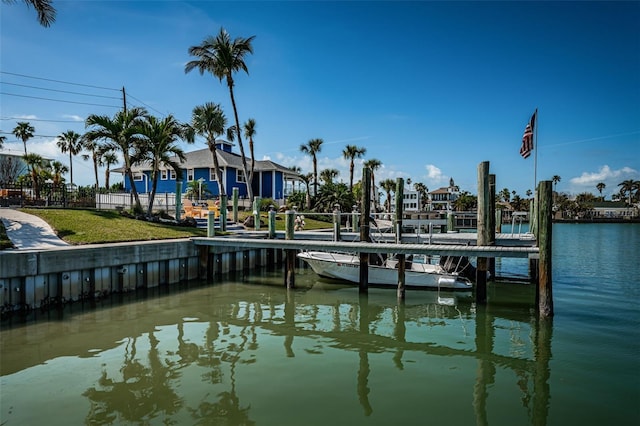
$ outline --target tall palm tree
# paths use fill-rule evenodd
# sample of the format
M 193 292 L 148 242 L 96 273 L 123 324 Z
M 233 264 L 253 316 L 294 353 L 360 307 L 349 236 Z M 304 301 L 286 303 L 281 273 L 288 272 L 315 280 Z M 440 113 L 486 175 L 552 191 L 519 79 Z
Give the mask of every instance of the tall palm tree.
M 0 136 L 0 149 L 4 148 L 3 147 L 4 142 L 6 141 L 6 137 L 1 135 Z
M 350 177 L 349 190 L 352 191 L 353 189 L 354 164 L 355 158 L 361 158 L 366 152 L 366 148 L 362 147 L 358 147 L 354 145 L 347 145 L 343 151 L 343 157 L 350 160 Z
M 339 175 L 339 171 L 336 169 L 332 168 L 328 168 L 323 170 L 320 172 L 320 178 L 325 184 L 329 184 L 333 183 L 333 179 L 334 179 Z
M 37 13 L 39 22 L 42 26 L 48 27 L 55 21 L 56 15 L 56 9 L 52 6 L 53 0 L 24 0 L 24 4 L 25 2 L 28 7 L 34 7 Z M 15 2 L 15 0 L 3 0 L 3 3 L 10 4 Z
M 70 182 L 73 186 L 73 166 L 72 157 L 80 153 L 83 148 L 82 136 L 76 132 L 72 130 L 68 130 L 57 137 L 57 145 L 60 149 L 63 154 L 68 152 L 70 162 L 69 166 L 70 178 Z
M 392 179 L 386 179 L 382 181 L 381 180 L 380 185 L 386 193 L 386 199 L 385 203 L 387 207 L 387 212 L 391 214 L 391 192 L 396 190 L 396 182 Z
M 602 182 L 599 182 L 596 186 L 596 187 L 599 192 L 602 199 L 603 200 L 605 199 L 602 196 L 602 191 L 606 188 L 606 184 Z
M 554 191 L 557 191 L 557 183 L 561 181 L 561 177 L 558 175 L 554 175 L 552 178 L 552 182 L 554 186 Z
M 13 129 L 12 133 L 23 142 L 24 148 L 24 153 L 27 154 L 27 141 L 34 136 L 35 128 L 31 126 L 29 122 L 18 122 L 16 127 Z
M 183 150 L 176 145 L 178 139 L 185 138 L 185 127 L 180 123 L 171 114 L 163 119 L 159 119 L 153 116 L 148 116 L 145 121 L 141 126 L 142 141 L 138 145 L 138 151 L 134 161 L 141 163 L 149 162 L 151 166 L 151 178 L 152 186 L 149 199 L 147 211 L 147 216 L 151 218 L 159 176 L 160 166 L 172 168 L 178 176 L 181 172 L 180 163 L 175 160 L 186 161 L 185 155 Z
M 312 179 L 315 179 L 313 174 L 312 173 L 302 174 L 301 177 L 302 181 L 305 183 L 306 189 L 306 206 L 307 210 L 311 210 L 311 202 L 310 187 L 310 183 Z
M 185 74 L 197 68 L 202 76 L 205 71 L 212 74 L 222 82 L 223 77 L 226 80 L 234 113 L 237 136 L 242 158 L 243 170 L 249 198 L 253 200 L 253 191 L 249 177 L 241 134 L 241 130 L 233 88 L 234 84 L 233 73 L 240 71 L 249 72 L 245 60 L 246 55 L 254 53 L 252 43 L 255 36 L 246 38 L 238 37 L 232 41 L 230 36 L 223 27 L 216 37 L 208 36 L 199 46 L 192 46 L 188 49 L 188 53 L 197 58 L 185 64 Z
M 219 188 L 219 195 L 226 195 L 223 176 L 219 164 L 216 146 L 216 138 L 224 134 L 227 123 L 226 117 L 220 105 L 209 102 L 203 105 L 197 106 L 193 109 L 192 115 L 192 119 L 190 124 L 196 134 L 205 137 L 207 145 L 212 154 L 214 166 L 214 170 Z
M 254 173 L 255 165 L 254 143 L 253 138 L 256 134 L 256 120 L 250 117 L 244 125 L 244 132 L 245 136 L 249 141 L 249 148 L 250 152 L 251 162 L 249 173 L 248 185 L 252 185 Z
M 98 169 L 102 164 L 102 160 L 103 152 L 108 149 L 104 146 L 97 140 L 89 140 L 84 138 L 82 142 L 83 148 L 91 152 L 90 156 L 86 154 L 82 156 L 85 161 L 91 159 L 93 165 L 95 181 L 95 190 L 98 191 L 99 187 Z
M 106 166 L 105 173 L 105 189 L 109 191 L 110 183 L 110 170 L 111 166 L 117 164 L 118 160 L 117 156 L 114 152 L 110 150 L 105 150 L 102 154 L 100 161 L 101 165 Z
M 317 195 L 318 191 L 318 181 L 317 158 L 317 154 L 321 151 L 321 147 L 323 143 L 323 139 L 317 138 L 309 140 L 307 144 L 302 144 L 300 147 L 300 151 L 304 153 L 308 154 L 312 157 L 313 165 L 313 173 L 314 191 L 314 195 Z
M 374 158 L 364 161 L 363 165 L 371 170 L 371 190 L 373 194 L 377 194 L 377 191 L 375 183 L 375 171 L 379 169 L 382 165 L 382 162 L 379 160 Z M 374 209 L 377 210 L 379 202 L 379 198 L 376 196 L 374 196 Z
M 128 176 L 131 187 L 131 191 L 134 197 L 136 205 L 136 210 L 141 211 L 142 209 L 135 183 L 131 169 L 132 164 L 131 157 L 134 152 L 137 143 L 140 139 L 140 126 L 148 112 L 144 108 L 136 107 L 126 110 L 122 110 L 116 113 L 113 118 L 93 114 L 87 117 L 85 121 L 85 126 L 91 128 L 85 135 L 87 141 L 104 141 L 107 148 L 112 150 L 121 152 L 123 156 L 125 174 Z

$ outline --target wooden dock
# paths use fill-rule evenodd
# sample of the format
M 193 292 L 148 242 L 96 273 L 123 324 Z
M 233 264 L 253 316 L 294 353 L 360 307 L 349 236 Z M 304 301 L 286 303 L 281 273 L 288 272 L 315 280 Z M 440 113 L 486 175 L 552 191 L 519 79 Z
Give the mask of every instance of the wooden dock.
M 426 237 L 421 238 L 425 241 L 421 241 L 416 237 L 407 237 L 403 235 L 401 243 L 391 242 L 391 236 L 387 242 L 363 242 L 349 240 L 350 233 L 341 233 L 342 241 L 332 241 L 332 233 L 303 231 L 295 234 L 295 239 L 287 240 L 277 233 L 275 239 L 266 239 L 267 232 L 254 232 L 237 234 L 233 236 L 208 238 L 204 237 L 191 239 L 198 246 L 209 246 L 214 254 L 242 250 L 264 248 L 295 250 L 309 250 L 336 251 L 354 253 L 378 253 L 417 254 L 497 258 L 499 257 L 524 258 L 533 259 L 538 258 L 539 250 L 535 245 L 535 241 L 528 239 L 524 240 L 512 237 L 508 234 L 498 234 L 496 245 L 486 246 L 476 246 L 477 235 L 473 233 L 432 234 L 431 243 L 427 242 Z

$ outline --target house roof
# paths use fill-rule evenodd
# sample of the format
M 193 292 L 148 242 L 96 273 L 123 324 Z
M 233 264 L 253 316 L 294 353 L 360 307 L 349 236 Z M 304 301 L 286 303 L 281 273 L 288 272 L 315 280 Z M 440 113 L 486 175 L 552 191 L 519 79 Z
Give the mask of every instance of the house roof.
M 211 151 L 207 148 L 197 150 L 185 153 L 185 161 L 180 161 L 175 155 L 170 159 L 179 163 L 182 169 L 213 168 L 213 159 Z M 217 149 L 216 152 L 218 159 L 219 166 L 237 169 L 242 169 L 242 157 L 238 154 Z M 292 176 L 299 176 L 299 174 L 286 167 L 274 162 L 270 160 L 255 160 L 255 172 L 268 171 L 279 171 Z M 140 172 L 149 170 L 150 166 L 148 162 L 132 166 L 132 172 Z M 113 172 L 124 173 L 124 167 L 112 169 Z M 246 157 L 247 166 L 250 167 L 251 158 Z M 162 171 L 168 167 L 160 167 Z

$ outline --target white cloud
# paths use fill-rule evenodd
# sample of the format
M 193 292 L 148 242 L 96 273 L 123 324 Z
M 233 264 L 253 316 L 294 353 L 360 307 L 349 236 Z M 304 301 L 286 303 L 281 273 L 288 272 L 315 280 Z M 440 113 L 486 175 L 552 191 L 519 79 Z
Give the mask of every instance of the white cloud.
M 431 164 L 425 165 L 426 173 L 425 177 L 426 181 L 425 184 L 430 188 L 438 186 L 443 184 L 448 183 L 449 177 L 444 174 L 441 169 L 436 166 Z
M 588 192 L 597 193 L 596 186 L 600 182 L 605 183 L 606 187 L 604 193 L 608 194 L 617 193 L 619 190 L 618 184 L 624 180 L 631 179 L 638 179 L 640 173 L 636 170 L 630 167 L 623 167 L 616 170 L 612 169 L 607 165 L 603 165 L 597 172 L 584 172 L 579 176 L 570 179 L 571 193 Z
M 84 118 L 81 117 L 77 115 L 67 114 L 65 114 L 61 117 L 66 118 L 75 121 L 80 122 L 84 122 Z

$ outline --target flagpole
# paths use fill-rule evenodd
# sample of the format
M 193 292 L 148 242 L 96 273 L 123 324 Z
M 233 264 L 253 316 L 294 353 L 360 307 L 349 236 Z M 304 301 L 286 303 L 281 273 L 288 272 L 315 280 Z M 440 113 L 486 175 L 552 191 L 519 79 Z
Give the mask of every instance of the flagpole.
M 535 134 L 534 142 L 533 147 L 534 145 L 534 192 L 536 191 L 537 185 L 537 162 L 538 140 L 538 127 L 539 121 L 538 112 L 538 108 L 536 108 L 535 113 L 535 121 L 534 125 L 535 127 L 534 132 L 535 130 L 534 136 Z

